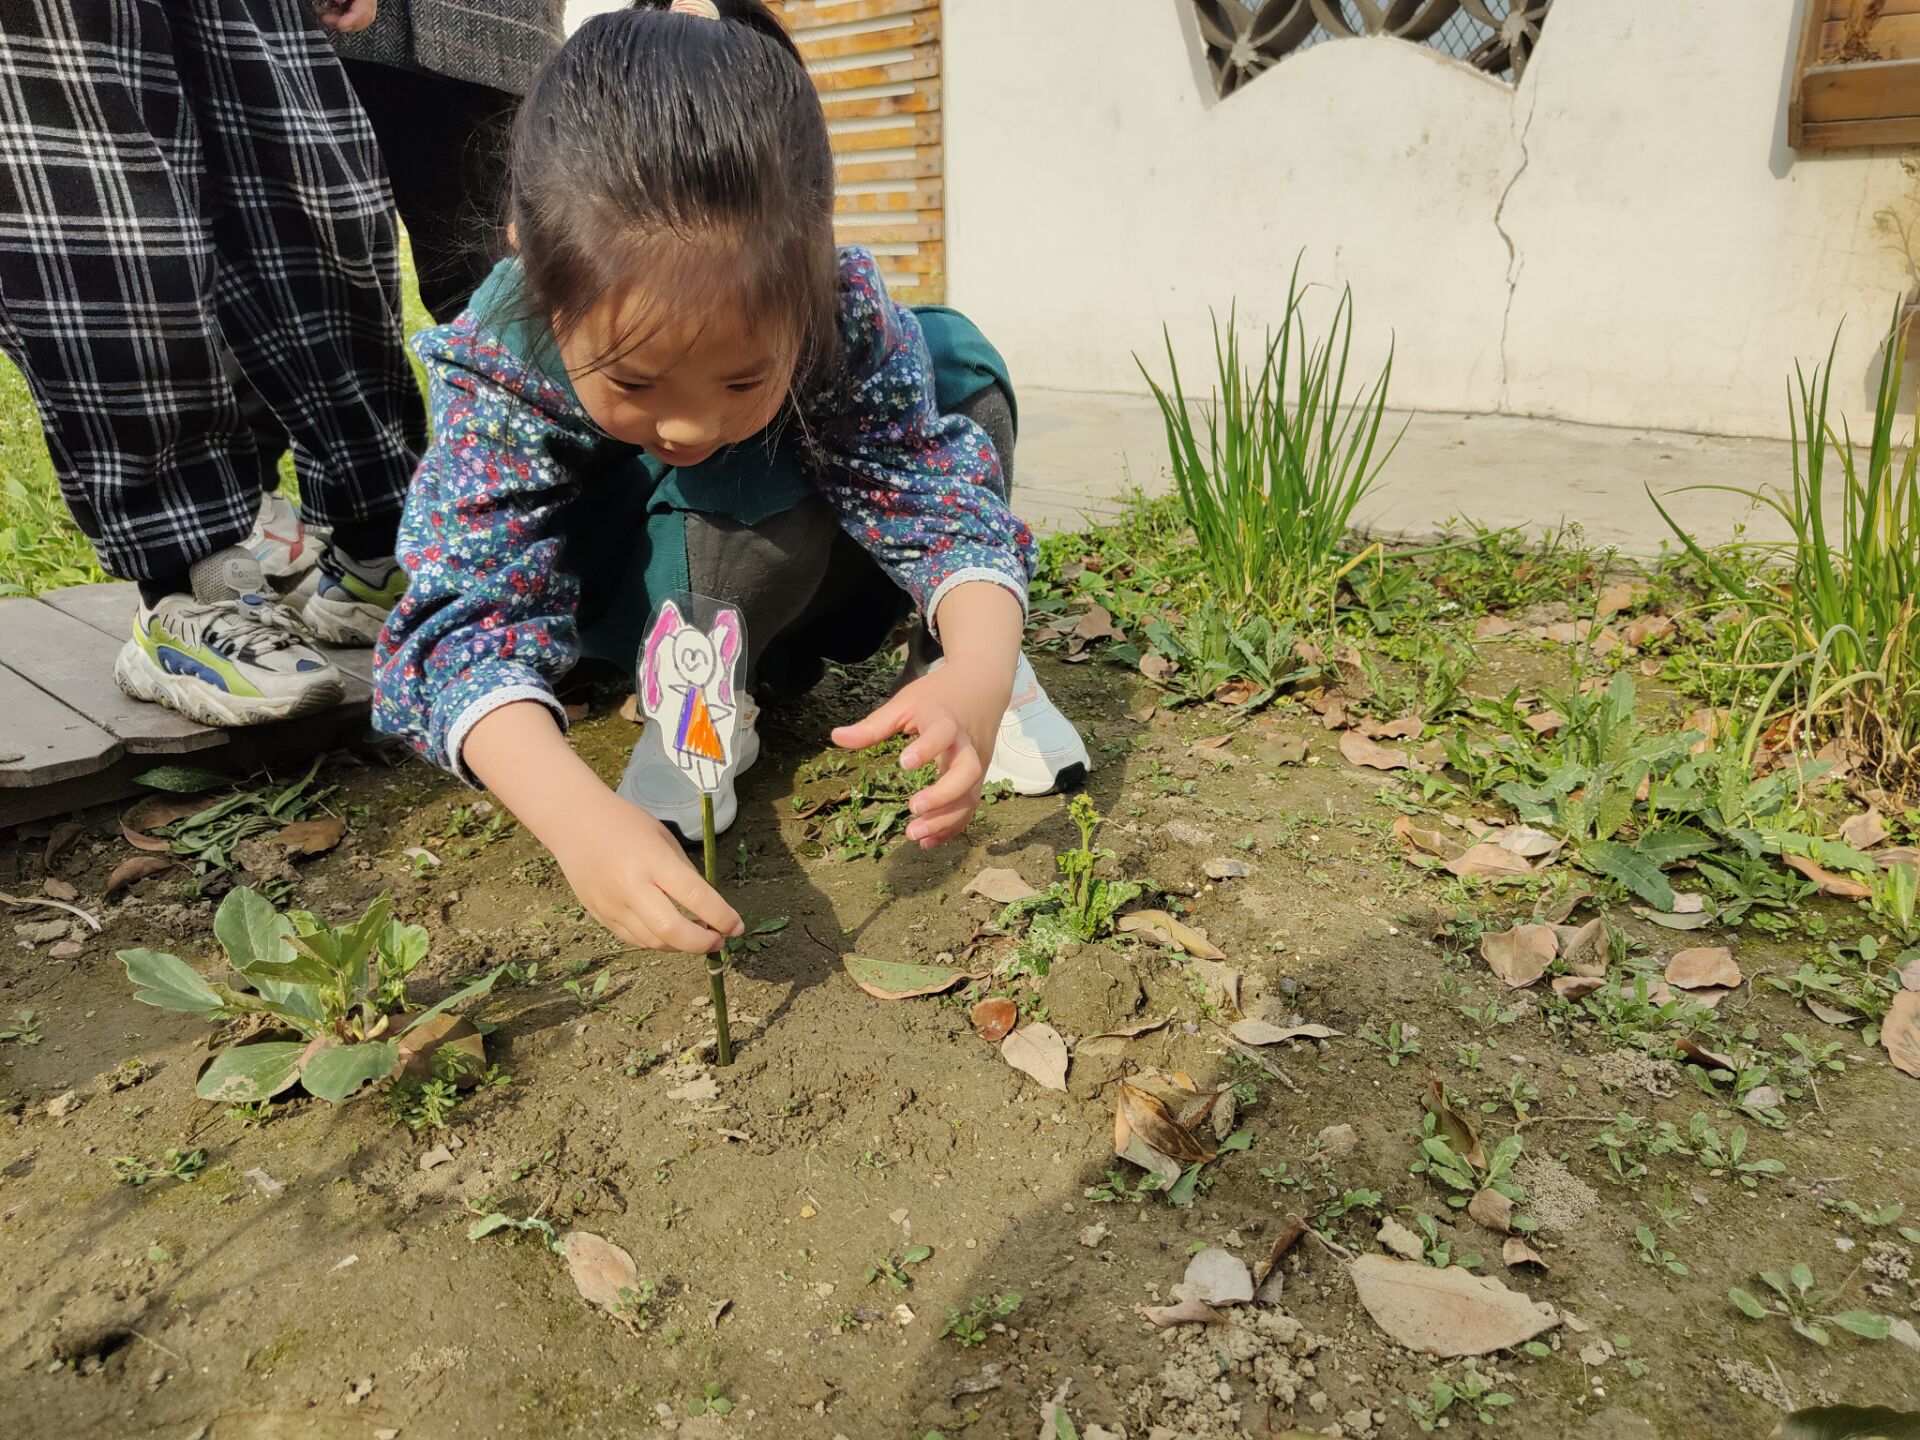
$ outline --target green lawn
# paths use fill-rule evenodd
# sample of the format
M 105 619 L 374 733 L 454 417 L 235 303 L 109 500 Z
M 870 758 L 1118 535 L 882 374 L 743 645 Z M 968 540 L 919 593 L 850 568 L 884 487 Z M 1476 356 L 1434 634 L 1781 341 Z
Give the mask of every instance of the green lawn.
M 91 547 L 75 527 L 59 495 L 37 413 L 23 376 L 9 361 L 0 356 L 0 596 L 28 594 L 107 578 L 96 564 Z M 402 256 L 406 327 L 409 335 L 431 323 L 419 300 L 410 262 Z M 283 472 L 292 493 L 291 460 L 283 462 Z

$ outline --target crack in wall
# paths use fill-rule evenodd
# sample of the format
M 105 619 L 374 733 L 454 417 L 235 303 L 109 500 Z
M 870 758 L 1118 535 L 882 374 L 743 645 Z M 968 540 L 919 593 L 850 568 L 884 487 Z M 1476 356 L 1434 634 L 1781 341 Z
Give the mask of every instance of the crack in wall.
M 1509 410 L 1509 371 L 1507 353 L 1509 327 L 1519 279 L 1524 264 L 1513 238 L 1504 225 L 1504 213 L 1510 197 L 1531 162 L 1527 142 L 1536 106 L 1533 90 L 1529 86 L 1527 94 L 1527 109 L 1519 124 L 1520 162 L 1501 193 L 1492 222 L 1507 250 L 1506 295 L 1498 344 L 1499 384 L 1496 412 L 1505 413 Z

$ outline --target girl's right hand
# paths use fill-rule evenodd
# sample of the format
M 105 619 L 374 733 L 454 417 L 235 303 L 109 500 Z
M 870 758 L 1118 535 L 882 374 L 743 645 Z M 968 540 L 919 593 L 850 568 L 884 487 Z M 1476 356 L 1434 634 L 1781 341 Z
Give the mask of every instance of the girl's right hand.
M 704 954 L 718 950 L 727 938 L 745 933 L 740 916 L 702 879 L 677 840 L 658 820 L 604 788 L 604 799 L 552 852 L 582 905 L 617 938 L 638 948 Z M 698 923 L 682 914 L 676 903 L 697 918 Z

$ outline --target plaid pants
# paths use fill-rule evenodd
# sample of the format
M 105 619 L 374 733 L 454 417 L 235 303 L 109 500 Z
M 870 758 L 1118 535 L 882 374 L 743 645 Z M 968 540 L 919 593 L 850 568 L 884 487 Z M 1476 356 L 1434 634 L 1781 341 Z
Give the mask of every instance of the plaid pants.
M 108 570 L 131 579 L 163 578 L 246 535 L 260 503 L 259 459 L 220 355 L 227 346 L 291 437 L 305 513 L 327 525 L 396 520 L 424 435 L 424 411 L 402 344 L 397 238 L 390 195 L 371 131 L 308 0 L 0 0 L 0 347 L 23 369 L 38 404 L 65 500 Z

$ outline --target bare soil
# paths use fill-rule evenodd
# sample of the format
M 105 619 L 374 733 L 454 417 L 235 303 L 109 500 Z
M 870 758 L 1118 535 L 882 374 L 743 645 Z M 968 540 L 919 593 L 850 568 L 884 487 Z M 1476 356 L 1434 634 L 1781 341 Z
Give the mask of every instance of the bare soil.
M 1043 1091 L 972 1034 L 962 996 L 880 1002 L 849 982 L 841 953 L 916 960 L 960 952 L 997 907 L 962 890 L 989 864 L 1044 885 L 1075 834 L 1059 798 L 991 803 L 964 844 L 855 862 L 819 856 L 791 802 L 797 768 L 825 753 L 825 727 L 871 697 L 872 677 L 835 678 L 799 708 L 765 718 L 766 756 L 743 783 L 740 825 L 723 840 L 729 893 L 747 916 L 791 921 L 730 978 L 739 1060 L 722 1070 L 683 1057 L 711 1034 L 704 970 L 689 957 L 617 951 L 518 828 L 489 844 L 436 839 L 471 794 L 413 762 L 344 761 L 328 770 L 354 826 L 343 846 L 299 868 L 297 902 L 339 921 L 384 889 L 435 941 L 415 989 L 428 1000 L 487 966 L 538 962 L 538 978 L 485 1000 L 490 1052 L 513 1079 L 462 1104 L 447 1130 L 414 1135 L 368 1097 L 337 1109 L 306 1100 L 251 1129 L 192 1094 L 209 1027 L 135 1003 L 114 951 L 142 945 L 209 960 L 211 903 L 164 876 L 103 904 L 105 876 L 128 852 L 106 812 L 52 866 L 105 926 L 65 961 L 12 930 L 47 913 L 1 913 L 0 1017 L 34 1010 L 43 1043 L 0 1047 L 0 1430 L 14 1437 L 598 1437 L 647 1432 L 812 1437 L 1035 1436 L 1043 1402 L 1061 1393 L 1082 1435 L 1418 1434 L 1403 1397 L 1460 1370 L 1395 1348 L 1361 1310 L 1339 1259 L 1309 1238 L 1288 1256 L 1280 1305 L 1239 1311 L 1232 1330 L 1156 1332 L 1135 1307 L 1167 1300 L 1194 1248 L 1220 1245 L 1252 1261 L 1327 1193 L 1275 1186 L 1259 1170 L 1330 1158 L 1334 1186 L 1379 1189 L 1393 1213 L 1427 1212 L 1490 1273 L 1568 1316 L 1544 1360 L 1506 1354 L 1479 1364 L 1515 1401 L 1484 1428 L 1455 1411 L 1454 1430 L 1605 1437 L 1763 1436 L 1782 1406 L 1827 1398 L 1920 1409 L 1920 1354 L 1839 1336 L 1829 1350 L 1737 1315 L 1725 1292 L 1802 1259 L 1850 1304 L 1915 1318 L 1912 1248 L 1820 1209 L 1823 1194 L 1920 1210 L 1920 1089 L 1849 1032 L 1825 1029 L 1785 996 L 1752 982 L 1723 1003 L 1761 1028 L 1843 1039 L 1849 1067 L 1782 1133 L 1749 1122 L 1752 1154 L 1781 1158 L 1789 1174 L 1749 1192 L 1682 1159 L 1636 1187 L 1610 1183 L 1584 1117 L 1626 1111 L 1678 1122 L 1716 1105 L 1675 1068 L 1546 1029 L 1539 1004 L 1428 937 L 1434 879 L 1407 865 L 1376 792 L 1394 781 L 1347 765 L 1312 716 L 1282 707 L 1215 750 L 1191 744 L 1228 727 L 1217 708 L 1124 719 L 1146 688 L 1112 666 L 1044 664 L 1047 685 L 1087 726 L 1115 869 L 1174 891 L 1247 979 L 1242 1007 L 1331 1025 L 1341 1037 L 1265 1051 L 1292 1085 L 1234 1063 L 1190 966 L 1128 939 L 1064 955 L 1037 988 L 1052 1024 L 1072 1037 L 1173 1014 L 1117 1056 L 1076 1058 L 1065 1095 Z M 1112 1159 L 1113 1080 L 1142 1066 L 1256 1083 L 1251 1150 L 1222 1157 L 1194 1206 L 1089 1200 Z M 1549 1271 L 1504 1269 L 1498 1243 L 1410 1170 L 1428 1075 L 1475 1099 L 1499 1100 L 1516 1074 L 1539 1090 L 1524 1179 Z M 646 1331 L 634 1333 L 581 1301 L 562 1261 L 531 1236 L 467 1239 L 471 1205 L 595 1232 L 627 1248 L 658 1288 Z M 979 1348 L 939 1337 L 950 1308 L 1011 1290 L 1024 1302 Z M 111 1156 L 207 1147 L 199 1179 L 116 1184 Z M 582 752 L 614 778 L 637 732 L 604 702 L 576 731 Z M 0 841 L 0 891 L 40 891 L 43 840 Z M 1749 979 L 1799 963 L 1794 945 L 1734 939 Z M 1638 1260 L 1632 1232 L 1648 1223 L 1690 1268 L 1684 1279 Z M 934 1250 L 899 1294 L 866 1269 L 918 1243 Z M 1396 1065 L 1359 1035 L 1396 1023 L 1421 1047 Z M 1645 1203 L 1667 1178 L 1687 1213 L 1677 1230 L 1660 1229 Z M 1703 940 L 1650 929 L 1622 910 L 1612 917 L 1658 952 Z M 561 989 L 605 966 L 612 978 L 597 1010 Z M 1460 1012 L 1495 999 L 1522 1009 L 1511 1025 L 1482 1027 Z M 152 1073 L 119 1091 L 97 1080 L 132 1056 Z M 1276 738 L 1308 736 L 1306 765 L 1274 764 Z M 1247 877 L 1210 883 L 1207 861 L 1242 858 Z M 731 1413 L 689 1416 L 713 1386 Z M 414 845 L 444 862 L 415 876 Z

